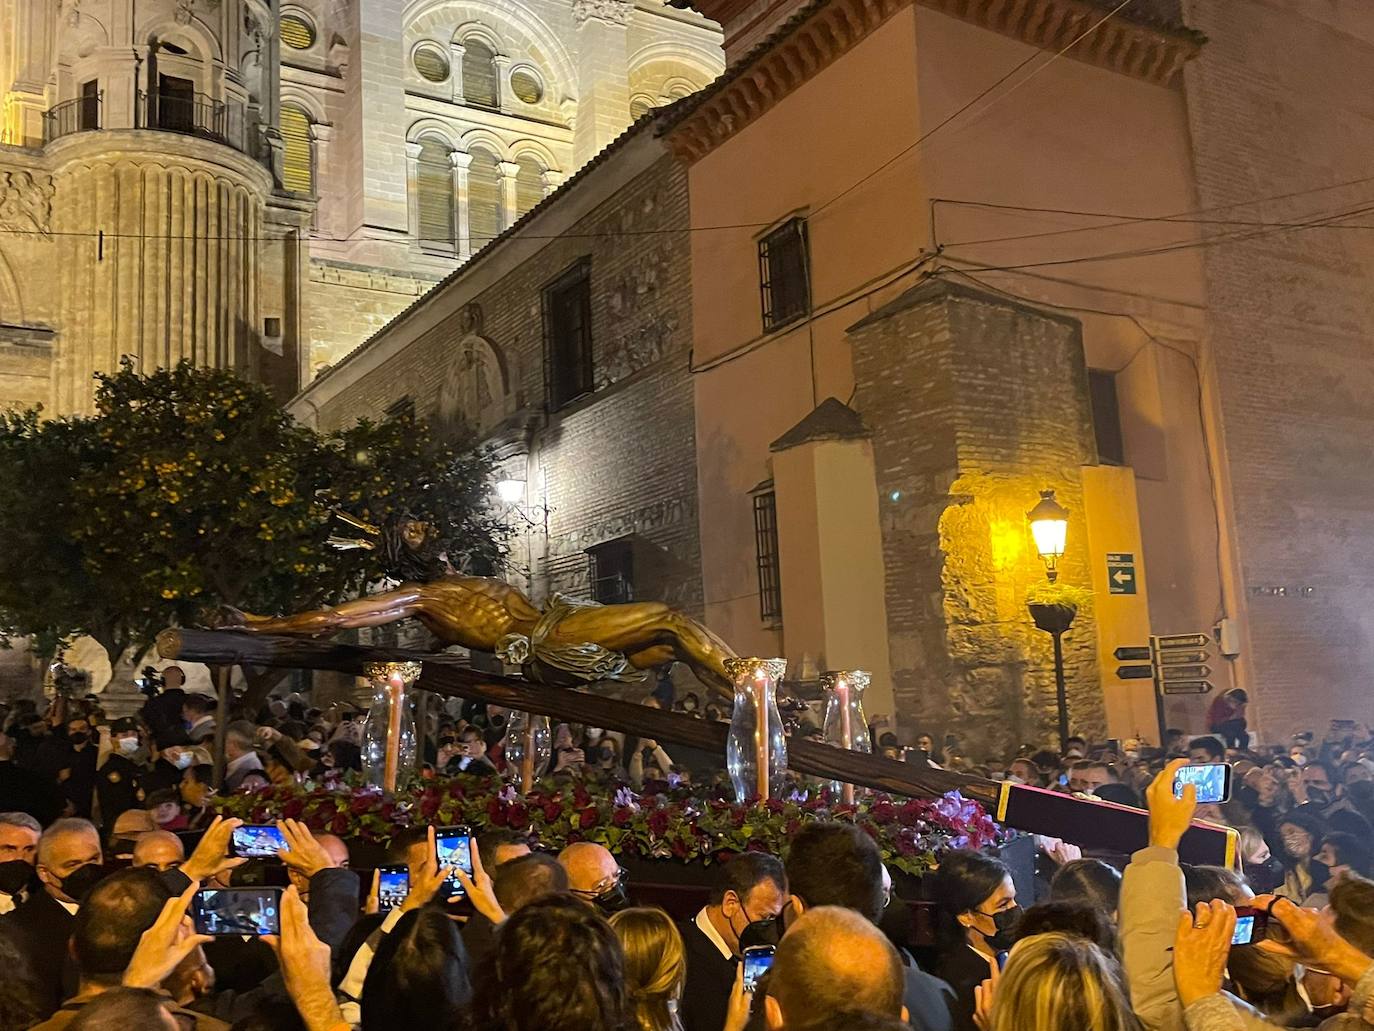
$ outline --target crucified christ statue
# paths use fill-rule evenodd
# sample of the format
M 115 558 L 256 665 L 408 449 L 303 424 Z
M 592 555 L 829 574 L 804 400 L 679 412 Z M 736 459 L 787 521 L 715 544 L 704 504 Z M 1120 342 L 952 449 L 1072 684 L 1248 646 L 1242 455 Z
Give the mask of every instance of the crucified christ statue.
M 403 583 L 393 590 L 343 603 L 337 607 L 279 617 L 237 614 L 243 630 L 248 632 L 323 637 L 348 629 L 383 625 L 413 617 L 443 643 L 496 654 L 506 661 L 521 666 L 530 679 L 545 683 L 570 685 L 604 679 L 639 680 L 647 669 L 675 660 L 686 663 L 702 683 L 727 696 L 734 690 L 722 663 L 735 654 L 726 643 L 697 621 L 658 602 L 599 605 L 555 595 L 543 612 L 513 586 L 494 578 L 450 575 L 423 582 Z

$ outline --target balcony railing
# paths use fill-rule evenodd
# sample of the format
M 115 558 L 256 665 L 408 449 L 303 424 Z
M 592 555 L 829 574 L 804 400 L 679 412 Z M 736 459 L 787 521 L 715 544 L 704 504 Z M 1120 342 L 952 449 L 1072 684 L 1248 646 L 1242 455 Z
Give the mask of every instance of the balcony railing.
M 137 98 L 135 121 L 137 128 L 156 129 L 201 137 L 230 145 L 240 150 L 244 149 L 244 130 L 242 109 L 198 93 L 190 96 L 149 94 L 139 91 Z
M 100 129 L 102 124 L 102 108 L 103 92 L 72 99 L 56 105 L 44 113 L 44 142 L 49 142 L 73 133 Z

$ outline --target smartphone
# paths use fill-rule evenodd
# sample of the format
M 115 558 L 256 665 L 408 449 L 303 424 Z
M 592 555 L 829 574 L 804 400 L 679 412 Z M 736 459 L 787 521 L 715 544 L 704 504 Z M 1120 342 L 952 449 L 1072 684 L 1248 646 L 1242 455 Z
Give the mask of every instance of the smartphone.
M 775 947 L 770 945 L 760 945 L 746 948 L 743 952 L 743 991 L 752 993 L 755 989 L 759 979 L 772 965 L 775 951 Z
M 287 850 L 288 845 L 280 829 L 270 824 L 246 824 L 234 829 L 231 836 L 229 854 L 233 857 L 262 858 L 276 858 L 277 852 Z
M 1231 945 L 1252 945 L 1267 938 L 1269 915 L 1265 910 L 1246 906 L 1236 906 L 1237 921 Z
M 470 829 L 464 825 L 438 829 L 435 836 L 437 862 L 440 867 L 449 866 L 461 870 L 470 877 L 474 871 L 471 855 L 473 845 Z M 440 898 L 445 900 L 451 896 L 464 894 L 464 890 L 457 877 L 451 875 L 440 890 Z
M 1182 798 L 1184 787 L 1188 784 L 1194 784 L 1196 791 L 1196 802 L 1201 803 L 1216 803 L 1228 801 L 1231 793 L 1231 766 L 1226 763 L 1212 763 L 1186 766 L 1179 770 L 1174 782 L 1174 793 L 1176 798 Z
M 282 890 L 279 886 L 229 889 L 207 888 L 199 891 L 193 896 L 190 909 L 196 933 L 214 936 L 255 936 L 280 934 L 280 901 Z
M 379 867 L 378 902 L 380 911 L 385 912 L 400 906 L 408 896 L 410 888 L 408 867 L 402 865 Z

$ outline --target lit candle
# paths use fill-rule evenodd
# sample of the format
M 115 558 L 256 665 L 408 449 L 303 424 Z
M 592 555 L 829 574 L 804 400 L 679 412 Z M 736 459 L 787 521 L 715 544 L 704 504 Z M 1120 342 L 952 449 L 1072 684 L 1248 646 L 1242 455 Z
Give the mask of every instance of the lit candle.
M 849 686 L 847 680 L 842 677 L 835 681 L 834 690 L 840 711 L 842 744 L 845 749 L 853 749 L 853 742 L 851 719 L 849 705 Z M 841 795 L 843 804 L 852 804 L 854 800 L 854 787 L 852 783 L 846 782 L 842 784 Z
M 388 689 L 390 701 L 383 780 L 383 785 L 385 790 L 394 792 L 396 786 L 401 727 L 401 708 L 404 696 L 405 680 L 400 672 L 392 672 L 388 679 Z
M 754 702 L 756 713 L 756 755 L 758 794 L 761 799 L 767 799 L 769 795 L 769 727 L 767 701 L 768 697 L 768 676 L 766 671 L 761 665 L 754 679 Z
M 524 735 L 524 753 L 521 764 L 521 782 L 523 794 L 527 794 L 532 790 L 534 775 L 534 763 L 536 743 L 535 715 L 529 712 L 526 716 L 526 727 Z

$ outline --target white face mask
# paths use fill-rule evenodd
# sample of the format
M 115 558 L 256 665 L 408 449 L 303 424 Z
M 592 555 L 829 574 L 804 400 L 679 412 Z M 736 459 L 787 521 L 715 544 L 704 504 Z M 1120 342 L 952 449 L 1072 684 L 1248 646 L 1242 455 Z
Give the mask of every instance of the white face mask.
M 138 737 L 122 737 L 117 742 L 119 751 L 125 755 L 129 755 L 137 752 L 139 745 Z
M 179 769 L 184 770 L 190 767 L 193 763 L 194 755 L 184 752 L 178 754 L 174 761 L 174 765 Z
M 587 728 L 585 734 L 589 741 L 596 741 L 602 736 L 603 732 L 602 728 Z

